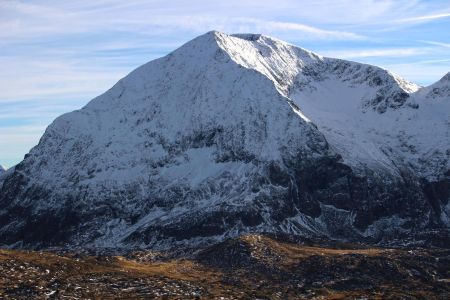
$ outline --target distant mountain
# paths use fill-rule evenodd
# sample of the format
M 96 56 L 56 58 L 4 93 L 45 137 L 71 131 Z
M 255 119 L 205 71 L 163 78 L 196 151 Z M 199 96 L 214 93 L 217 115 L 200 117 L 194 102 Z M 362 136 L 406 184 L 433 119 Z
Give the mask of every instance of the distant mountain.
M 450 115 L 449 74 L 432 86 L 421 88 L 379 67 L 321 56 L 270 37 L 253 34 L 228 35 L 220 32 L 210 32 L 193 40 L 166 56 L 143 65 L 118 82 L 115 86 L 79 110 L 60 116 L 47 129 L 37 146 L 4 178 L 0 193 L 0 241 L 5 245 L 36 248 L 54 246 L 93 248 L 163 248 L 204 245 L 248 232 L 266 232 L 384 244 L 416 244 L 450 246 Z

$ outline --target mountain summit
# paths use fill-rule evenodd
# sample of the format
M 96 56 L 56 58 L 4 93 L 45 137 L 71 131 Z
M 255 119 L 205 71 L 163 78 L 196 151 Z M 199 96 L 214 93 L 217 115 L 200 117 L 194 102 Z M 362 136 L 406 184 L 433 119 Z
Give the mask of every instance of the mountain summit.
M 255 34 L 228 35 L 220 32 L 210 32 L 193 40 L 166 56 L 143 65 L 81 109 L 61 116 L 50 125 L 36 147 L 5 177 L 0 177 L 0 241 L 6 246 L 39 248 L 52 246 L 100 248 L 163 248 L 204 245 L 248 232 L 265 232 L 385 244 L 431 244 L 449 246 L 450 208 L 450 139 L 448 82 L 441 81 L 435 86 L 421 88 L 381 68 L 359 63 L 325 57 L 272 38 Z

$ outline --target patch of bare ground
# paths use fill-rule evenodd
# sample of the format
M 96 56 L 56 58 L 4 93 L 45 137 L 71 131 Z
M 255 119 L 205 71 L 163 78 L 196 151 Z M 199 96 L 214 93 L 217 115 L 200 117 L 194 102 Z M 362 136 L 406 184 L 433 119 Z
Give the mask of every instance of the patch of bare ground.
M 172 258 L 162 255 L 155 255 L 150 251 L 141 251 L 124 256 L 93 256 L 70 253 L 61 254 L 35 251 L 0 250 L 0 299 L 222 299 L 320 299 L 450 299 L 450 250 L 440 249 L 388 249 L 349 245 L 327 246 L 294 243 L 287 240 L 261 235 L 246 235 L 219 243 L 185 257 Z

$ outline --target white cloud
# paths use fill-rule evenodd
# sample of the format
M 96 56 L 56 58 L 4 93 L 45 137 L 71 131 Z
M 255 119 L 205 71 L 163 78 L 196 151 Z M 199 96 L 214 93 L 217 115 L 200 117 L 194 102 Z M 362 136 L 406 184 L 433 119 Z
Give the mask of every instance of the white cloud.
M 151 36 L 174 34 L 184 31 L 189 31 L 197 34 L 214 29 L 233 32 L 243 29 L 254 32 L 267 32 L 275 35 L 279 32 L 289 32 L 293 35 L 303 33 L 306 38 L 349 40 L 361 38 L 361 33 L 353 32 L 348 28 L 359 28 L 364 25 L 377 23 L 379 25 L 392 22 L 408 23 L 431 20 L 450 16 L 450 12 L 427 15 L 422 14 L 426 7 L 430 5 L 421 1 L 393 0 L 361 0 L 356 2 L 348 0 L 299 1 L 289 0 L 268 0 L 264 1 L 234 0 L 219 2 L 200 0 L 187 2 L 179 0 L 167 1 L 149 1 L 131 0 L 126 2 L 117 0 L 89 1 L 63 1 L 47 0 L 38 2 L 12 1 L 5 1 L 0 4 L 0 43 L 16 42 L 54 36 L 67 36 L 73 34 L 92 34 L 106 32 L 129 32 L 133 34 L 145 34 Z
M 303 24 L 286 22 L 266 22 L 259 20 L 254 22 L 256 26 L 262 28 L 266 28 L 266 30 L 273 31 L 283 30 L 288 31 L 295 31 L 306 34 L 309 36 L 314 37 L 318 39 L 327 39 L 350 40 L 356 40 L 363 39 L 366 37 L 351 32 L 341 31 L 325 30 Z
M 427 44 L 443 47 L 446 48 L 450 48 L 450 43 L 446 43 L 434 41 L 429 41 L 421 40 L 423 41 L 419 41 Z
M 69 97 L 93 97 L 101 90 L 105 90 L 111 86 L 130 71 L 129 69 L 109 68 L 84 65 L 86 63 L 76 63 L 72 64 L 68 61 L 53 59 L 41 60 L 30 57 L 26 57 L 19 59 L 8 57 L 0 57 L 0 65 L 2 65 L 2 70 L 0 73 L 0 87 L 2 91 L 0 95 L 0 102 L 20 101 L 22 99 L 37 99 L 50 98 L 54 99 L 58 97 L 62 99 Z
M 448 18 L 450 17 L 450 13 L 446 12 L 447 13 L 442 13 L 427 15 L 422 15 L 406 18 L 397 20 L 394 22 L 401 23 L 411 23 L 424 22 L 431 21 L 444 18 Z
M 349 50 L 329 51 L 324 53 L 325 55 L 333 57 L 350 59 L 348 58 L 356 58 L 379 57 L 389 57 L 389 58 L 414 56 L 428 53 L 430 52 L 430 48 L 391 48 L 387 49 L 371 49 L 353 50 Z
M 40 8 L 33 7 L 25 9 L 21 8 L 27 4 L 8 9 L 19 16 L 20 20 L 16 18 L 6 18 L 0 21 L 0 43 L 19 42 L 48 37 L 68 36 L 76 34 L 89 34 L 113 32 L 129 32 L 134 35 L 140 34 L 155 36 L 174 34 L 184 31 L 189 31 L 199 34 L 213 29 L 228 32 L 236 32 L 244 30 L 265 33 L 290 32 L 294 34 L 302 33 L 307 39 L 329 39 L 348 40 L 361 39 L 362 35 L 342 30 L 330 30 L 302 23 L 275 21 L 269 17 L 265 18 L 238 16 L 228 16 L 220 12 L 212 13 L 207 11 L 193 14 L 185 14 L 182 10 L 174 14 L 164 14 L 154 15 L 147 8 L 147 13 L 143 14 L 146 10 L 125 13 L 108 11 L 104 13 L 85 11 L 70 13 L 64 10 Z M 36 17 L 36 15 L 45 17 Z M 120 15 L 118 18 L 115 14 Z

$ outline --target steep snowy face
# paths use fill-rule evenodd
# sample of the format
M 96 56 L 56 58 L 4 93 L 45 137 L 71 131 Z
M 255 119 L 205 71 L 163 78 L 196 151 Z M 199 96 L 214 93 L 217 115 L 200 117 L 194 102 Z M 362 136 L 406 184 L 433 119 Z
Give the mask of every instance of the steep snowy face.
M 415 105 L 414 113 L 405 114 L 401 120 L 405 123 L 403 126 L 405 141 L 408 145 L 410 157 L 413 164 L 424 177 L 430 178 L 436 180 L 442 180 L 446 175 L 450 174 L 450 72 L 439 81 L 427 87 L 422 88 L 411 95 Z
M 231 36 L 219 35 L 218 38 L 219 46 L 230 55 L 231 59 L 240 65 L 246 68 L 255 70 L 271 80 L 277 88 L 283 95 L 288 96 L 290 88 L 294 82 L 295 77 L 309 65 L 316 63 L 323 60 L 320 56 L 308 51 L 269 37 L 258 35 L 251 35 L 240 34 Z
M 121 184 L 138 180 L 144 180 L 163 164 L 171 181 L 179 176 L 189 178 L 178 166 L 201 158 L 214 164 L 211 169 L 231 167 L 226 164 L 237 159 L 269 161 L 280 161 L 285 157 L 296 156 L 303 146 L 308 151 L 326 153 L 326 141 L 313 126 L 298 117 L 291 107 L 287 98 L 280 94 L 268 78 L 235 62 L 229 53 L 242 50 L 234 46 L 223 47 L 223 39 L 235 40 L 223 34 L 209 33 L 192 41 L 165 57 L 142 66 L 120 81 L 109 91 L 92 101 L 81 110 L 61 116 L 47 130 L 39 146 L 31 151 L 27 160 L 32 163 L 33 173 L 42 173 L 39 179 L 50 185 L 60 184 L 65 187 L 69 181 L 75 184 L 92 185 L 106 181 L 116 181 Z M 60 168 L 63 164 L 78 165 L 82 167 L 71 170 Z M 177 171 L 167 167 L 175 166 Z
M 337 72 L 325 72 L 315 80 L 303 73 L 297 78 L 297 82 L 292 91 L 291 97 L 304 113 L 309 118 L 317 125 L 329 142 L 344 158 L 345 162 L 358 169 L 365 169 L 367 165 L 373 168 L 381 168 L 400 175 L 400 168 L 412 168 L 422 177 L 435 180 L 442 175 L 444 169 L 450 169 L 446 152 L 449 146 L 448 104 L 441 101 L 430 102 L 425 100 L 429 97 L 428 87 L 421 89 L 384 70 L 375 67 L 335 60 L 331 60 L 331 65 L 339 64 L 340 68 L 332 67 Z M 434 156 L 433 151 L 439 149 L 443 150 L 442 163 L 438 164 L 430 163 Z M 441 89 L 445 91 L 445 83 Z
M 4 173 L 6 170 L 6 168 L 1 165 L 0 166 L 0 174 Z
M 445 176 L 446 161 L 429 152 L 438 145 L 448 148 L 448 126 L 443 126 L 445 111 L 435 119 L 441 127 L 438 137 L 419 144 L 432 127 L 424 123 L 432 112 L 440 108 L 440 101 L 425 106 L 428 92 L 382 69 L 372 66 L 323 57 L 275 39 L 255 34 L 229 35 L 212 31 L 189 42 L 165 57 L 147 63 L 119 81 L 116 85 L 81 109 L 59 117 L 49 126 L 38 144 L 14 170 L 8 170 L 0 190 L 0 240 L 4 244 L 27 247 L 62 245 L 86 247 L 166 247 L 203 244 L 251 231 L 278 232 L 343 239 L 391 242 L 396 239 L 431 240 L 421 232 L 448 228 L 449 204 L 445 186 L 436 188 L 434 178 Z M 413 119 L 423 120 L 421 133 L 414 132 Z M 439 161 L 427 167 L 437 157 Z
M 446 110 L 446 104 L 436 103 L 433 108 L 420 105 L 421 99 L 448 93 L 448 75 L 431 87 L 422 89 L 427 91 L 427 95 L 420 97 L 425 93 L 419 87 L 386 70 L 373 66 L 331 58 L 324 58 L 308 51 L 265 36 L 248 34 L 230 36 L 218 35 L 218 45 L 226 51 L 235 62 L 244 67 L 259 72 L 272 81 L 277 90 L 289 100 L 294 110 L 305 120 L 315 123 L 336 152 L 343 156 L 346 163 L 354 167 L 356 171 L 363 170 L 368 166 L 398 175 L 401 173 L 400 165 L 406 168 L 412 167 L 424 177 L 435 180 L 450 168 L 446 154 L 449 143 Z M 423 123 L 420 130 L 416 129 L 418 119 L 429 119 L 434 112 L 433 118 L 441 139 L 429 138 L 434 127 Z M 445 155 L 440 157 L 440 163 L 430 166 L 430 161 L 435 155 L 433 149 L 442 149 Z

